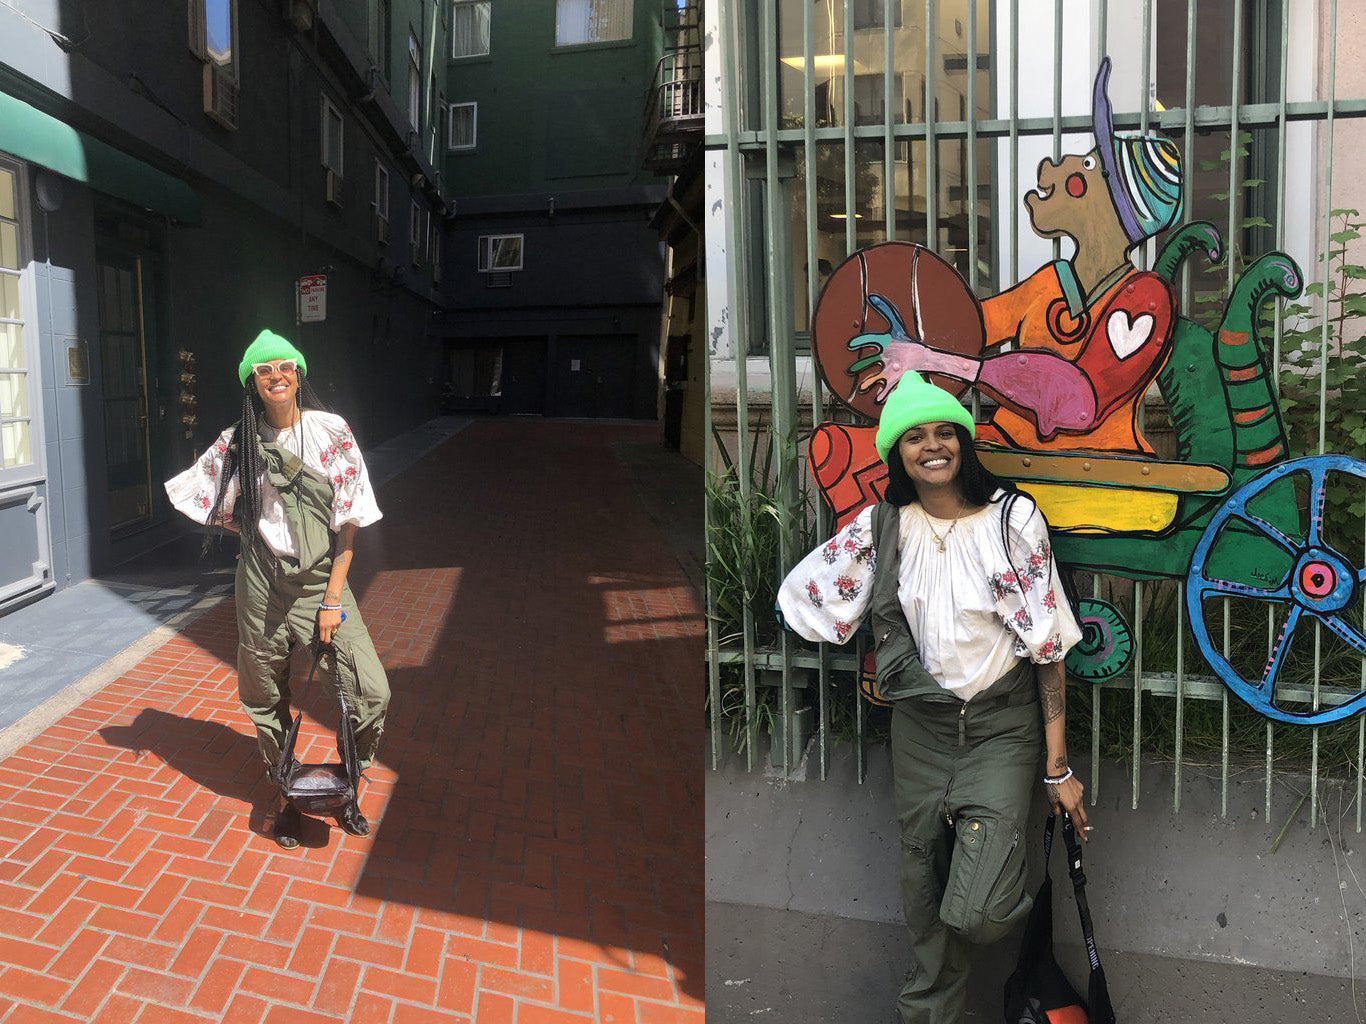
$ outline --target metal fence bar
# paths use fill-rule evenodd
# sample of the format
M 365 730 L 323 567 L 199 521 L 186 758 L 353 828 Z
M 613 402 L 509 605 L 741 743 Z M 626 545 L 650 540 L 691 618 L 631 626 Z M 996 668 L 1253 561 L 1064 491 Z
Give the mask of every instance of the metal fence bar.
M 1052 157 L 1055 162 L 1061 158 L 1062 111 L 1062 53 L 1063 29 L 1061 0 L 1053 0 L 1053 22 L 1054 34 L 1053 57 L 1054 55 L 1052 136 L 1053 144 Z M 1061 257 L 1061 239 L 1056 237 L 1052 241 L 1052 256 L 1055 261 Z
M 1142 718 L 1142 699 L 1143 631 L 1142 626 L 1143 604 L 1143 583 L 1135 581 L 1134 586 L 1133 611 L 1134 629 L 1134 680 L 1132 710 L 1133 736 L 1133 748 L 1131 768 L 1131 780 L 1132 784 L 1131 805 L 1132 809 L 1137 809 L 1140 790 Z
M 895 118 L 893 113 L 895 96 L 893 76 L 894 48 L 893 44 L 894 4 L 899 7 L 899 0 L 884 0 L 883 20 L 884 66 L 883 74 L 884 94 L 884 184 L 883 188 L 885 239 L 890 242 L 895 236 L 896 197 L 895 186 L 895 153 L 893 129 Z
M 1284 251 L 1284 238 L 1287 155 L 1287 119 L 1289 44 L 1289 2 L 1283 2 L 1282 9 L 1278 104 L 1277 141 L 1276 250 Z M 1273 327 L 1270 383 L 1275 397 L 1280 398 L 1279 378 L 1284 327 L 1284 318 L 1281 302 L 1273 305 Z M 1273 773 L 1275 740 L 1273 723 L 1269 720 L 1265 724 L 1266 748 L 1265 775 L 1265 820 L 1270 821 L 1273 803 Z M 1268 645 L 1275 645 L 1274 607 L 1267 608 L 1268 624 Z
M 932 128 L 935 136 L 947 139 L 965 138 L 968 130 L 967 120 L 945 120 L 932 125 L 918 124 L 895 125 L 893 133 L 895 140 L 919 140 L 927 138 Z M 1244 127 L 1275 127 L 1278 123 L 1279 107 L 1278 103 L 1242 103 L 1236 107 L 1239 124 Z M 1198 105 L 1194 112 L 1194 125 L 1199 131 L 1227 129 L 1235 108 L 1229 105 Z M 1288 122 L 1323 122 L 1329 110 L 1328 101 L 1300 101 L 1286 103 L 1285 115 Z M 1167 132 L 1182 130 L 1187 112 L 1181 108 L 1170 108 L 1150 115 L 1150 127 Z M 1050 116 L 1018 119 L 1014 124 L 1018 134 L 1024 136 L 1044 136 L 1053 134 L 1056 119 Z M 979 138 L 1006 138 L 1011 136 L 1012 122 L 1007 117 L 978 120 L 975 131 Z M 1332 101 L 1332 111 L 1336 118 L 1366 118 L 1366 99 L 1349 98 Z M 1092 127 L 1089 115 L 1069 115 L 1061 117 L 1061 131 L 1069 133 L 1087 133 Z M 739 143 L 743 150 L 762 150 L 765 143 L 762 131 L 739 131 Z M 1140 122 L 1137 114 L 1115 113 L 1114 126 L 1117 131 L 1135 130 Z M 881 126 L 855 127 L 855 139 L 879 139 L 885 132 Z M 817 141 L 839 141 L 843 136 L 843 127 L 817 129 Z M 802 133 L 800 128 L 778 130 L 778 142 L 801 142 Z M 705 137 L 706 146 L 722 146 L 727 142 L 727 135 Z
M 936 0 L 925 0 L 924 36 L 925 54 L 925 91 L 923 115 L 925 123 L 926 155 L 926 246 L 938 252 L 938 124 L 937 85 L 934 74 L 935 66 L 937 10 Z
M 1337 28 L 1338 0 L 1331 0 L 1329 51 L 1329 112 L 1326 120 L 1324 206 L 1324 244 L 1322 256 L 1324 279 L 1320 361 L 1318 454 L 1323 455 L 1326 449 L 1327 384 L 1327 367 L 1329 347 L 1329 285 L 1333 203 L 1332 198 L 1333 181 L 1332 164 L 1334 141 L 1334 119 L 1331 103 L 1336 91 Z M 1313 828 L 1317 820 L 1318 795 L 1319 730 L 1315 729 L 1311 737 L 1311 774 L 1310 824 Z M 1321 625 L 1315 620 L 1314 678 L 1314 711 L 1320 707 Z M 1312 507 L 1308 512 L 1312 516 L 1316 513 Z
M 1015 199 L 1015 192 L 1019 179 L 1019 0 L 1011 0 L 1010 13 L 1010 99 L 1009 136 L 1010 244 L 1010 281 L 1012 285 L 1019 281 L 1019 212 L 1020 202 Z
M 784 574 L 795 560 L 793 548 L 795 516 L 800 513 L 796 503 L 795 366 L 789 306 L 784 300 L 784 218 L 776 132 L 779 122 L 775 5 L 766 3 L 760 8 L 763 31 L 763 70 L 762 89 L 763 119 L 767 140 L 765 151 L 765 216 L 768 281 L 769 364 L 771 387 L 771 444 L 778 457 L 779 565 L 775 568 Z M 793 641 L 789 630 L 780 631 L 781 672 L 782 768 L 790 772 L 795 724 L 795 700 L 790 660 Z
M 852 254 L 857 247 L 856 212 L 856 169 L 854 137 L 853 133 L 855 125 L 853 37 L 854 33 L 853 0 L 845 0 L 843 33 L 844 37 L 844 175 L 846 254 Z
M 749 460 L 747 363 L 749 306 L 748 275 L 740 272 L 741 255 L 746 252 L 744 209 L 745 180 L 743 158 L 738 144 L 741 124 L 735 76 L 722 76 L 724 118 L 727 129 L 725 170 L 727 193 L 733 200 L 725 205 L 733 252 L 727 261 L 727 277 L 730 296 L 730 326 L 736 365 L 737 437 L 737 485 L 742 506 L 748 508 L 752 467 Z M 744 693 L 747 770 L 753 771 L 759 732 L 756 681 L 754 671 L 755 635 L 753 610 L 746 600 L 742 612 L 742 640 L 744 655 L 742 678 Z M 722 26 L 722 58 L 727 66 L 736 66 L 734 46 L 741 39 L 736 8 L 739 0 L 719 0 Z
M 968 119 L 968 130 L 964 172 L 967 179 L 966 198 L 966 210 L 968 234 L 968 283 L 971 292 L 976 295 L 978 291 L 978 236 L 976 152 L 977 140 L 975 130 L 977 114 L 977 52 L 976 43 L 977 21 L 977 0 L 967 0 L 968 9 L 967 72 L 966 100 Z M 974 388 L 972 396 L 975 410 L 977 403 L 977 394 Z
M 803 143 L 805 219 L 806 235 L 807 325 L 809 336 L 815 330 L 812 319 L 819 291 L 819 255 L 817 233 L 817 160 L 815 138 L 815 118 L 814 3 L 803 4 Z M 820 760 L 820 776 L 823 781 L 828 777 L 830 736 L 829 680 L 830 662 L 828 644 L 821 643 L 818 647 L 819 661 L 817 668 L 818 702 L 818 740 Z M 813 424 L 824 421 L 824 404 L 823 389 L 817 375 L 811 374 L 811 389 Z M 829 514 L 824 502 L 816 501 L 817 535 L 824 538 L 829 530 Z

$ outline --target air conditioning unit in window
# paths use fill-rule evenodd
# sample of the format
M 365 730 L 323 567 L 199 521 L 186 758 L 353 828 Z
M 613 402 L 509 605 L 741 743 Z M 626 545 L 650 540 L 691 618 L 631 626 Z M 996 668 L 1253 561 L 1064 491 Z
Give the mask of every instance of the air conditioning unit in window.
M 340 174 L 328 168 L 325 179 L 325 197 L 327 202 L 338 208 L 342 207 L 342 188 L 343 180 Z
M 238 89 L 229 69 L 210 61 L 203 66 L 203 112 L 223 127 L 235 131 L 238 125 Z
M 375 236 L 378 244 L 387 245 L 389 241 L 390 224 L 388 219 L 377 213 L 374 216 Z

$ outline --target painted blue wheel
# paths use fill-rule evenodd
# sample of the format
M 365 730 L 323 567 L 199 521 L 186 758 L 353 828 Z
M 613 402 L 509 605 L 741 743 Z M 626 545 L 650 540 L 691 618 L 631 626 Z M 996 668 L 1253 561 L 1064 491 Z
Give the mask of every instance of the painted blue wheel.
M 1366 658 L 1366 635 L 1342 614 L 1360 599 L 1366 571 L 1327 543 L 1322 536 L 1323 513 L 1329 473 L 1346 474 L 1366 481 L 1366 463 L 1339 454 L 1298 458 L 1278 465 L 1244 484 L 1227 499 L 1206 527 L 1192 557 L 1186 591 L 1189 620 L 1201 653 L 1227 687 L 1257 712 L 1279 722 L 1316 726 L 1345 720 L 1366 709 L 1366 689 L 1336 706 L 1318 710 L 1290 711 L 1275 703 L 1275 685 L 1297 627 L 1307 619 L 1317 621 Z M 1273 644 L 1259 680 L 1248 680 L 1223 656 L 1207 629 L 1204 612 L 1207 601 L 1231 597 L 1288 606 L 1287 616 Z M 1211 553 L 1222 530 L 1233 522 L 1279 549 L 1289 567 L 1280 579 L 1270 578 L 1267 586 L 1256 586 L 1219 578 L 1211 569 Z M 1295 473 L 1307 474 L 1310 483 L 1308 524 L 1303 538 L 1291 537 L 1248 506 L 1277 482 Z

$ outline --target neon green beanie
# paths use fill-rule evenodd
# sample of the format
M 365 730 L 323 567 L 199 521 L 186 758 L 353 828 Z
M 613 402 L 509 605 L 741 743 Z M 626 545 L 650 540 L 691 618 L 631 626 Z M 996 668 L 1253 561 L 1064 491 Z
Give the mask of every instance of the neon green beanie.
M 239 380 L 244 388 L 251 373 L 253 364 L 284 359 L 295 359 L 300 370 L 306 375 L 308 371 L 306 359 L 291 342 L 282 336 L 268 329 L 263 329 L 244 353 L 239 368 Z
M 970 413 L 953 395 L 929 382 L 914 372 L 906 371 L 890 393 L 883 406 L 874 443 L 881 459 L 886 463 L 899 438 L 912 427 L 933 422 L 952 422 L 964 426 L 971 436 L 975 436 L 975 425 Z

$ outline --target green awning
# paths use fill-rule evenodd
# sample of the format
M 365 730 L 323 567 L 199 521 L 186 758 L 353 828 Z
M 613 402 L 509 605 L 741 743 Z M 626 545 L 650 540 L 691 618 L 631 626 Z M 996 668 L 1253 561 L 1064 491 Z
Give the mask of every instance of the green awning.
M 96 190 L 165 214 L 180 222 L 196 224 L 200 221 L 199 197 L 185 182 L 79 130 L 4 92 L 0 92 L 0 150 L 85 184 Z

